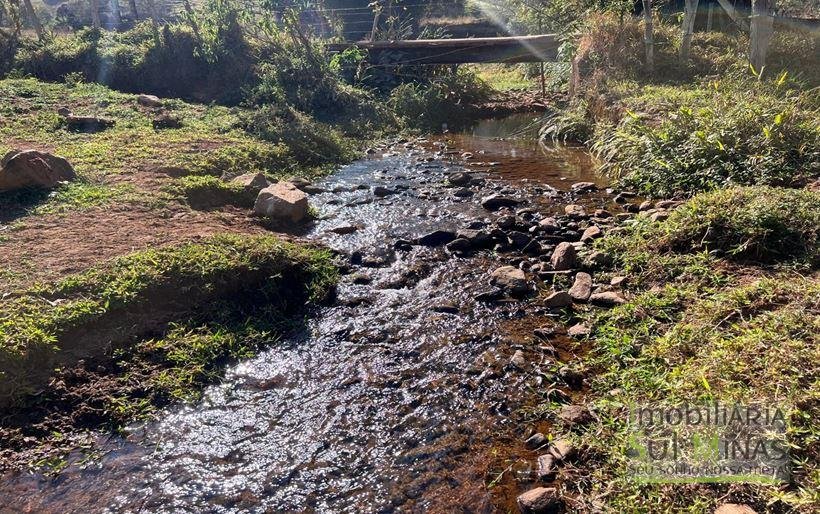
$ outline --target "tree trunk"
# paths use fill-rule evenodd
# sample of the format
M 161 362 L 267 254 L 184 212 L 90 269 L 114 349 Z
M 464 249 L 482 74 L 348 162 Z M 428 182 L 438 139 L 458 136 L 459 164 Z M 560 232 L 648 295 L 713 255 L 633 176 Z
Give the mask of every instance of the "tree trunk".
M 136 0 L 129 0 L 129 5 L 134 21 L 139 20 L 139 15 L 136 3 Z
M 653 23 L 652 0 L 643 0 L 643 11 L 645 27 L 644 28 L 644 33 L 645 55 L 646 59 L 645 63 L 647 72 L 651 74 L 654 73 L 654 38 Z
M 771 14 L 774 7 L 775 0 L 752 0 L 752 15 L 750 27 L 750 42 L 749 59 L 751 64 L 757 73 L 762 74 L 765 65 L 768 49 L 773 33 L 773 23 L 774 19 Z
M 161 42 L 159 32 L 159 25 L 158 18 L 159 18 L 156 7 L 155 0 L 146 0 L 148 5 L 150 20 L 151 18 L 153 32 L 156 45 L 159 46 Z
M 91 3 L 91 10 L 92 24 L 93 28 L 98 29 L 101 27 L 101 23 L 100 16 L 99 12 L 100 8 L 99 0 L 91 0 L 90 5 Z
M 713 4 L 709 3 L 707 7 L 707 23 L 706 30 L 707 32 L 711 32 L 713 27 L 713 13 L 714 9 Z
M 117 27 L 122 24 L 122 18 L 121 11 L 119 3 L 119 0 L 110 0 L 110 3 L 115 24 Z
M 688 61 L 690 52 L 692 36 L 693 32 L 695 19 L 697 12 L 699 0 L 685 0 L 685 11 L 683 21 L 683 35 L 680 50 L 680 57 L 684 62 Z
M 19 37 L 22 31 L 21 14 L 21 10 L 19 0 L 9 0 L 10 10 L 9 15 L 12 19 L 14 28 L 14 37 L 17 38 Z
M 43 27 L 37 16 L 32 4 L 30 0 L 23 0 L 26 11 L 26 14 L 36 33 L 39 39 L 43 39 L 44 32 Z

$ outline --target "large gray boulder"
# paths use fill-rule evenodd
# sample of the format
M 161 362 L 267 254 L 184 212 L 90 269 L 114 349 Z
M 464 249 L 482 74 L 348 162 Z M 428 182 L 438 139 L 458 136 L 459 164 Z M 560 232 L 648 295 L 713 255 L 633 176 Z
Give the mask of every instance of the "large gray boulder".
M 307 195 L 290 182 L 279 182 L 261 190 L 258 195 L 254 206 L 254 213 L 259 216 L 263 216 L 276 221 L 284 221 L 298 223 L 308 218 L 308 202 Z
M 53 188 L 61 182 L 75 180 L 76 174 L 71 164 L 64 158 L 51 154 L 34 150 L 13 150 L 5 155 L 0 162 L 0 192 L 26 188 Z

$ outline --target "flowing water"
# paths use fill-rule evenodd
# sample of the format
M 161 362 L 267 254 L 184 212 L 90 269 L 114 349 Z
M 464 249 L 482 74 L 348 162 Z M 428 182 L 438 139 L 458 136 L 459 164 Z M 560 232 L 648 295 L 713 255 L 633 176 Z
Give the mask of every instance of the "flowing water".
M 306 236 L 351 257 L 351 272 L 343 277 L 336 302 L 313 315 L 305 330 L 273 345 L 269 350 L 228 370 L 223 382 L 208 389 L 199 403 L 168 412 L 156 423 L 134 429 L 126 438 L 101 442 L 99 456 L 71 466 L 54 479 L 26 473 L 8 482 L 18 496 L 6 498 L 6 509 L 40 512 L 357 512 L 491 511 L 495 500 L 486 490 L 488 461 L 499 439 L 517 432 L 508 416 L 539 383 L 538 365 L 548 365 L 551 358 L 532 341 L 532 329 L 551 320 L 549 311 L 518 301 L 482 303 L 475 297 L 488 289 L 489 271 L 522 258 L 487 252 L 455 258 L 442 248 L 394 245 L 397 240 L 411 240 L 432 231 L 491 226 L 497 215 L 482 208 L 478 198 L 495 191 L 515 196 L 539 214 L 562 209 L 568 198 L 554 192 L 580 180 L 596 181 L 588 155 L 579 150 L 543 147 L 528 139 L 498 139 L 535 120 L 530 116 L 503 123 L 495 121 L 479 124 L 472 132 L 428 141 L 403 142 L 377 149 L 372 156 L 344 167 L 319 184 L 329 191 L 310 196 L 321 217 Z M 484 179 L 471 197 L 457 197 L 445 183 L 448 174 L 465 169 Z M 536 369 L 525 373 L 508 363 L 515 350 L 523 350 Z M 607 200 L 603 194 L 584 197 L 587 203 L 601 207 Z M 396 193 L 375 197 L 373 187 L 381 185 Z

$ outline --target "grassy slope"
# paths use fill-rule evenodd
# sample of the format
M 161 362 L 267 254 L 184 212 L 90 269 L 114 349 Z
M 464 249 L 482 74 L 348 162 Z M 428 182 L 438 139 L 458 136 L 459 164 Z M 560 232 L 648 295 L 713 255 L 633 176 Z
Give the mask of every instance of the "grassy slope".
M 135 95 L 119 93 L 98 84 L 77 83 L 73 85 L 44 83 L 33 79 L 7 79 L 0 82 L 0 152 L 30 146 L 47 149 L 65 157 L 75 166 L 79 179 L 48 196 L 28 192 L 4 195 L 7 204 L 34 207 L 33 213 L 57 212 L 100 205 L 113 201 L 160 206 L 175 198 L 174 192 L 184 191 L 185 187 L 146 191 L 130 181 L 132 173 L 175 167 L 195 175 L 218 175 L 263 171 L 274 179 L 293 174 L 311 175 L 322 171 L 319 167 L 305 168 L 302 149 L 296 149 L 283 141 L 273 142 L 256 138 L 240 128 L 245 117 L 243 109 L 193 104 L 171 99 L 165 100 L 164 110 L 182 120 L 183 128 L 155 130 L 151 122 L 157 111 L 138 106 Z M 67 106 L 74 114 L 102 116 L 116 121 L 113 128 L 95 134 L 75 133 L 63 128 L 56 110 Z M 311 124 L 300 123 L 299 130 L 311 130 Z M 289 129 L 287 123 L 282 123 L 282 132 Z
M 164 365 L 161 381 L 167 393 L 182 397 L 211 375 L 221 358 L 244 356 L 273 335 L 266 334 L 283 321 L 283 314 L 301 308 L 304 302 L 322 300 L 335 282 L 335 272 L 327 252 L 282 242 L 271 236 L 219 236 L 200 243 L 140 251 L 51 284 L 41 284 L 0 301 L 0 401 L 6 404 L 23 400 L 26 394 L 44 385 L 55 366 L 72 365 L 82 358 L 102 358 L 115 349 L 119 352 L 148 351 L 154 361 Z
M 820 277 L 817 270 L 817 244 L 820 215 L 820 193 L 774 188 L 747 188 L 699 195 L 674 212 L 666 222 L 654 223 L 640 219 L 623 234 L 611 235 L 599 242 L 599 248 L 617 257 L 612 274 L 627 274 L 632 297 L 627 304 L 593 316 L 592 360 L 589 364 L 596 372 L 588 398 L 602 416 L 579 437 L 596 463 L 586 480 L 588 499 L 599 495 L 615 510 L 646 512 L 711 512 L 720 497 L 777 511 L 807 511 L 818 502 L 820 439 L 817 363 L 820 359 Z M 790 409 L 789 441 L 794 472 L 792 485 L 784 489 L 773 486 L 644 486 L 632 480 L 623 455 L 630 441 L 625 421 L 627 406 L 700 401 L 741 402 L 760 401 Z

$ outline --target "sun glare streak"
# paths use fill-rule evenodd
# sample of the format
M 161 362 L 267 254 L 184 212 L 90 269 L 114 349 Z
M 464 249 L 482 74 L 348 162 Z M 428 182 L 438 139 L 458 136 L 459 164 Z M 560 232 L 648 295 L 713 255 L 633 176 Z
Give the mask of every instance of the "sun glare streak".
M 474 0 L 474 4 L 479 8 L 481 12 L 491 20 L 493 24 L 502 29 L 512 36 L 519 36 L 527 34 L 521 34 L 508 25 L 500 13 L 500 9 L 493 3 L 485 0 Z M 529 42 L 525 40 L 519 41 L 531 54 L 536 56 L 540 60 L 545 62 L 552 60 L 547 54 L 541 51 Z

